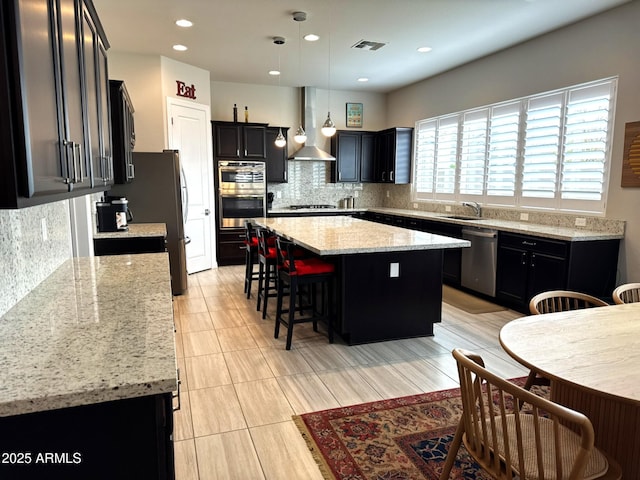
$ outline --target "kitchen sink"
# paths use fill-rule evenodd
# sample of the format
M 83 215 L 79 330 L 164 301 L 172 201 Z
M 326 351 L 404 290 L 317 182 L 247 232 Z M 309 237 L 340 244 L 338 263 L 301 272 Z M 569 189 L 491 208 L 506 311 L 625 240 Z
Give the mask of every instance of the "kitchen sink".
M 466 220 L 479 221 L 486 220 L 485 218 L 481 218 L 477 217 L 460 215 L 452 215 L 448 216 L 443 216 L 443 218 L 453 219 L 458 220 Z

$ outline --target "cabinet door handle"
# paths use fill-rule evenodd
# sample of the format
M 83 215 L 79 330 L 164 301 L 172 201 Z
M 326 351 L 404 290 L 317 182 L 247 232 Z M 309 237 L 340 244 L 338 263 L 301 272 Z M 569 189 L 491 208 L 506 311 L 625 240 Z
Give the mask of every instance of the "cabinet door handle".
M 526 265 L 527 262 L 526 261 L 527 255 L 524 251 L 521 255 L 521 259 L 522 265 Z
M 177 399 L 177 406 L 173 407 L 173 412 L 178 411 L 181 409 L 181 405 L 180 386 L 181 386 L 180 371 L 178 367 L 177 372 L 177 393 L 173 395 L 173 399 Z
M 389 180 L 392 181 L 394 181 L 394 171 L 390 171 L 390 176 Z
M 531 256 L 531 267 L 535 267 L 535 260 L 536 256 L 537 255 L 533 254 Z
M 129 179 L 134 179 L 135 177 L 135 168 L 133 163 L 130 163 L 128 166 L 129 173 L 128 176 Z
M 386 181 L 386 172 L 383 171 L 382 174 L 382 181 Z
M 81 145 L 78 143 L 73 143 L 74 157 L 73 155 L 74 161 L 74 168 L 77 160 L 78 166 L 79 178 L 76 177 L 76 181 L 83 182 L 84 180 L 83 158 L 82 154 Z M 75 155 L 77 150 L 77 156 Z
M 69 184 L 73 183 L 72 172 L 73 168 L 70 162 L 70 158 L 69 151 L 70 147 L 73 148 L 73 143 L 65 139 L 63 142 L 64 151 L 63 149 L 64 161 L 66 168 L 66 172 L 64 172 L 63 181 L 65 184 Z M 73 159 L 73 151 L 71 156 Z
M 342 175 L 341 176 L 341 171 L 339 171 L 338 174 L 338 180 L 341 181 Z
M 285 182 L 288 181 L 287 178 L 287 173 L 288 173 L 285 169 L 284 174 L 284 180 Z

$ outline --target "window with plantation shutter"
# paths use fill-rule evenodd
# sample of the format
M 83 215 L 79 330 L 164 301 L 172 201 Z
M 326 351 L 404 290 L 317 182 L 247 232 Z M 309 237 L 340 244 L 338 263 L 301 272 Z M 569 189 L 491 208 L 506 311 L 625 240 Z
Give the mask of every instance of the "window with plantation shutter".
M 413 194 L 413 199 L 449 200 L 458 202 L 472 200 L 486 204 L 601 213 L 605 210 L 610 163 L 611 135 L 617 78 L 610 78 L 564 89 L 417 122 Z
M 521 107 L 520 101 L 493 107 L 491 113 L 488 144 L 487 171 L 487 195 L 491 197 L 493 202 L 498 202 L 497 197 L 504 197 L 507 203 L 511 203 L 515 194 L 516 184 L 517 162 L 519 147 L 520 113 Z
M 460 151 L 460 172 L 459 185 L 461 194 L 472 195 L 483 195 L 486 175 L 485 169 L 486 165 L 487 132 L 488 114 L 488 109 L 484 109 L 479 111 L 471 112 L 464 114 L 462 126 L 462 143 Z

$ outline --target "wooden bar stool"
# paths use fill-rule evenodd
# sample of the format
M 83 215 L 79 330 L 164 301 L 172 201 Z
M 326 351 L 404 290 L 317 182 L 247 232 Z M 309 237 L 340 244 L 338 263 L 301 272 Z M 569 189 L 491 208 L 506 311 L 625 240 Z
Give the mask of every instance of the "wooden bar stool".
M 276 289 L 277 277 L 276 270 L 278 259 L 275 246 L 275 235 L 263 228 L 255 228 L 258 241 L 258 250 L 257 255 L 259 265 L 257 303 L 256 310 L 260 311 L 262 305 L 262 318 L 266 319 L 267 306 L 269 297 L 276 297 Z
M 246 250 L 245 255 L 245 268 L 244 291 L 246 294 L 247 299 L 249 299 L 251 294 L 252 281 L 258 279 L 259 272 L 255 271 L 254 268 L 257 264 L 258 241 L 255 229 L 250 221 L 245 221 L 245 235 L 244 246 Z
M 317 332 L 317 321 L 323 321 L 327 323 L 329 343 L 333 343 L 332 315 L 335 268 L 333 264 L 314 257 L 310 258 L 297 258 L 295 253 L 297 249 L 293 244 L 278 237 L 276 238 L 278 262 L 277 303 L 274 337 L 278 338 L 281 323 L 287 326 L 286 350 L 290 350 L 292 340 L 293 328 L 295 324 L 313 322 L 313 330 Z M 302 305 L 302 298 L 299 294 L 300 288 L 309 287 L 310 305 Z M 321 287 L 322 309 L 318 312 L 317 297 L 317 287 Z M 310 316 L 302 316 L 296 317 L 296 312 L 301 312 L 309 308 Z M 283 309 L 283 298 L 288 295 L 289 304 L 287 309 Z M 300 303 L 296 307 L 296 296 Z

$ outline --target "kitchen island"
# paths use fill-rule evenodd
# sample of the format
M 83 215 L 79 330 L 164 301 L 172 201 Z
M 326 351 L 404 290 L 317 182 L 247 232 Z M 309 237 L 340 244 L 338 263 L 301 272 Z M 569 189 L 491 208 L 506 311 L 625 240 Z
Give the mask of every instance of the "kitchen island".
M 432 335 L 434 323 L 441 321 L 443 250 L 448 249 L 469 247 L 469 241 L 379 224 L 345 216 L 332 217 L 262 218 L 253 220 L 258 225 L 264 227 L 335 264 L 337 275 L 335 315 L 336 319 L 335 330 L 350 344 Z
M 79 258 L 68 260 L 10 310 L 0 318 L 0 361 L 3 366 L 0 383 L 0 428 L 5 432 L 0 441 L 0 452 L 7 454 L 7 462 L 0 462 L 0 478 L 173 478 L 172 413 L 172 392 L 177 390 L 177 378 L 172 301 L 168 257 L 166 253 Z

